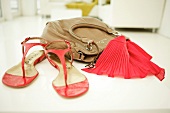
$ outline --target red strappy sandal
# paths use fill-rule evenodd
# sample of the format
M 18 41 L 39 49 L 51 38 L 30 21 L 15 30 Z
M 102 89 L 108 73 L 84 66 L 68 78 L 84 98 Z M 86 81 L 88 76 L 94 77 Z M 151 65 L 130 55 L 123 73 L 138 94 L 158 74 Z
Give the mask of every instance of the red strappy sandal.
M 71 47 L 69 42 L 67 41 L 56 41 L 49 43 L 45 48 L 45 53 L 47 58 L 52 65 L 59 70 L 59 72 L 58 76 L 54 79 L 52 83 L 53 87 L 59 95 L 60 95 L 67 98 L 76 97 L 81 95 L 88 91 L 89 85 L 87 78 L 81 73 L 72 65 L 73 57 L 71 50 Z M 49 53 L 51 54 L 48 54 Z
M 42 38 L 37 37 L 29 38 L 31 37 L 27 38 L 20 44 L 22 44 L 22 48 L 23 54 L 22 62 L 14 66 L 6 71 L 2 79 L 3 84 L 7 85 L 8 86 L 17 88 L 22 87 L 24 87 L 28 85 L 37 77 L 39 73 L 38 72 L 35 68 L 35 65 L 40 62 L 45 58 L 44 50 L 41 50 L 35 51 L 30 54 L 26 57 L 27 54 L 30 48 L 32 48 L 34 46 L 39 46 L 37 45 L 44 47 L 46 46 L 47 42 L 46 40 Z M 41 43 L 27 43 L 27 41 L 32 40 L 37 40 L 37 39 L 45 42 L 45 44 Z

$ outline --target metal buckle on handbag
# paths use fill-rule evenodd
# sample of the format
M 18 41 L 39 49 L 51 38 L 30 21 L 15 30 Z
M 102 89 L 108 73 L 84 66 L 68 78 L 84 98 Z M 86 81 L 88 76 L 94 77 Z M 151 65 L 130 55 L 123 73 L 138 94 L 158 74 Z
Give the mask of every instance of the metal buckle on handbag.
M 99 48 L 97 44 L 93 41 L 89 41 L 88 44 L 90 49 L 92 50 L 92 45 L 94 45 L 95 46 L 97 50 L 97 54 L 92 62 L 91 62 L 87 65 L 84 67 L 93 68 L 95 65 L 95 63 L 99 55 Z
M 115 30 L 112 34 L 116 36 L 121 36 L 122 34 L 120 32 L 116 31 Z
M 92 46 L 93 44 L 92 45 L 93 41 L 88 41 L 88 43 L 86 47 L 86 50 L 90 51 L 94 48 Z
M 85 56 L 84 57 L 83 52 L 79 51 L 78 50 L 79 55 L 79 59 L 82 60 L 83 60 Z
M 92 68 L 96 65 L 95 64 L 93 60 L 92 62 L 91 62 L 84 67 Z

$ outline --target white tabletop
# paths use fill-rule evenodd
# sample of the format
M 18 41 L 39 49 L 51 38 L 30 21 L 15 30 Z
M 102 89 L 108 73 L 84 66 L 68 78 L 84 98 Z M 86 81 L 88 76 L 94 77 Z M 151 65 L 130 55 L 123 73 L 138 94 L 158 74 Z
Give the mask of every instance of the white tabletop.
M 148 76 L 142 79 L 132 79 L 114 78 L 110 78 L 106 76 L 100 76 L 93 74 L 89 74 L 80 70 L 86 65 L 79 62 L 74 62 L 73 65 L 84 74 L 87 78 L 89 82 L 89 89 L 87 93 L 77 98 L 67 99 L 60 96 L 56 93 L 52 86 L 52 79 L 53 81 L 59 72 L 49 64 L 47 60 L 45 60 L 35 67 L 40 73 L 37 79 L 31 84 L 27 87 L 18 89 L 11 88 L 4 85 L 0 81 L 0 112 L 3 113 L 59 113 L 137 113 L 170 113 L 170 89 L 166 86 L 154 76 Z M 34 30 L 41 29 L 43 28 L 44 24 L 39 24 L 43 26 L 35 27 L 31 32 L 27 30 L 23 32 L 26 28 L 33 28 L 28 26 L 25 21 L 21 23 L 20 21 L 16 21 L 11 28 L 11 21 L 7 26 L 4 22 L 4 26 L 0 27 L 1 32 L 0 33 L 0 53 L 1 51 L 0 60 L 0 79 L 1 79 L 5 71 L 9 68 L 15 64 L 19 63 L 22 57 L 22 51 L 20 43 L 25 37 L 25 35 L 31 36 L 32 34 L 36 37 Z M 32 21 L 30 18 L 30 22 L 34 22 L 38 23 L 40 21 Z M 23 23 L 25 27 L 20 27 Z M 14 38 L 13 35 L 17 35 Z
M 78 62 L 74 62 L 74 66 L 79 69 L 83 73 L 85 74 L 89 81 L 89 89 L 87 93 L 79 97 L 70 99 L 64 98 L 58 95 L 55 91 L 52 86 L 52 80 L 58 75 L 58 71 L 49 64 L 47 60 L 44 61 L 37 65 L 36 67 L 40 74 L 36 80 L 32 84 L 25 88 L 17 89 L 10 88 L 4 85 L 0 81 L 0 87 L 1 91 L 0 96 L 0 112 L 13 112 L 22 113 L 26 112 L 37 113 L 41 112 L 50 113 L 54 113 L 52 112 L 59 113 L 63 112 L 74 113 L 88 113 L 86 112 L 95 113 L 99 112 L 108 113 L 121 113 L 125 112 L 127 113 L 142 112 L 151 113 L 151 111 L 158 113 L 159 112 L 170 113 L 170 90 L 163 84 L 154 76 L 149 76 L 143 79 L 132 79 L 114 78 L 110 78 L 106 76 L 99 76 L 94 74 L 90 74 L 82 71 L 80 69 L 84 67 L 84 64 Z

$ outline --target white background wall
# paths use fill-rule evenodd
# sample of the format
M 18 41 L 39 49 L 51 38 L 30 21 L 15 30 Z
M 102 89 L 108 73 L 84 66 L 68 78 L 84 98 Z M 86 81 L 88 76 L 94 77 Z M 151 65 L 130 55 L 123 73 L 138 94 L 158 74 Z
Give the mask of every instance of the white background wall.
M 158 29 L 158 33 L 167 37 L 170 38 L 170 0 L 166 0 L 164 13 L 163 16 L 162 22 L 159 31 Z M 20 0 L 21 2 L 21 15 L 26 16 L 32 16 L 36 14 L 36 0 Z M 6 20 L 12 20 L 13 16 L 10 10 L 9 1 L 11 0 L 0 0 L 2 1 L 2 5 L 4 18 Z M 157 12 L 152 12 L 155 13 Z
M 37 6 L 36 2 L 37 4 L 36 0 L 22 0 L 21 3 L 21 8 L 22 16 L 32 16 L 36 15 L 37 11 Z
M 158 33 L 167 37 L 170 38 L 170 0 L 166 0 L 165 8 L 163 17 L 160 29 L 159 29 Z
M 13 18 L 10 7 L 9 2 L 10 4 L 10 0 L 1 0 L 1 5 L 2 3 L 1 7 L 2 5 L 2 14 L 4 19 L 7 20 L 12 20 Z

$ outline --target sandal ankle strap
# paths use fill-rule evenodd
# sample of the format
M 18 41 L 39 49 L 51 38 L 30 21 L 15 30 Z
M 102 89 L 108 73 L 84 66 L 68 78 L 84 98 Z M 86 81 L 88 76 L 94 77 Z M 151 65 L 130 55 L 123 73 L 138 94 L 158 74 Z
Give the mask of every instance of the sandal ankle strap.
M 34 46 L 38 46 L 39 45 L 43 47 L 44 48 L 48 43 L 48 41 L 40 37 L 29 37 L 25 38 L 25 39 L 22 43 L 21 41 L 22 47 L 22 51 L 23 55 L 21 64 L 22 66 L 23 78 L 25 78 L 25 71 L 24 66 L 25 62 L 25 58 L 30 48 L 32 48 Z M 40 43 L 42 42 L 38 43 L 27 43 L 27 41 L 32 40 L 37 40 L 37 39 L 41 41 L 41 40 L 45 42 L 46 43 Z

